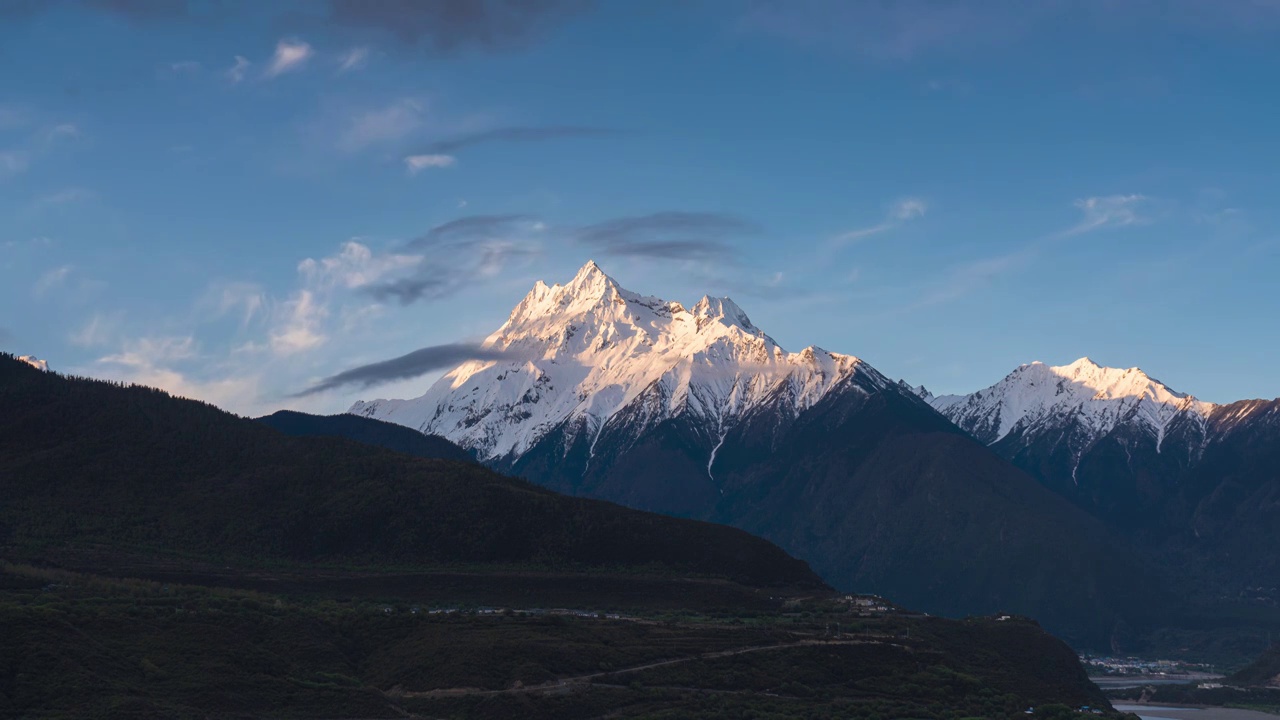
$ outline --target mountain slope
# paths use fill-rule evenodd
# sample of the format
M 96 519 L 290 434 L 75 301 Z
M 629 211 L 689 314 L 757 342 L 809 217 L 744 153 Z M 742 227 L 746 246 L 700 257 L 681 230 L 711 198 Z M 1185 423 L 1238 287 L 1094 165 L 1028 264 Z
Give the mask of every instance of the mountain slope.
M 947 621 L 888 609 L 868 617 L 776 547 L 736 529 L 638 512 L 598 501 L 563 497 L 469 463 L 416 458 L 339 438 L 292 438 L 260 424 L 152 389 L 55 376 L 3 354 L 0 364 L 0 638 L 0 716 L 31 718 L 432 718 L 741 717 L 881 717 L 1008 716 L 1031 704 L 1107 704 L 1068 646 L 1025 619 Z
M 1209 419 L 1217 407 L 1171 389 L 1136 368 L 1118 369 L 1101 367 L 1086 357 L 1067 365 L 1051 367 L 1038 362 L 1022 366 L 995 385 L 969 395 L 925 396 L 929 403 L 962 428 L 1060 494 L 1110 522 L 1137 527 L 1160 521 L 1154 510 L 1164 499 L 1169 479 L 1185 472 L 1199 460 L 1209 435 Z
M 99 543 L 110 547 L 160 549 L 216 558 L 356 563 L 425 567 L 471 563 L 593 568 L 650 567 L 661 573 L 718 576 L 753 585 L 822 586 L 807 566 L 768 543 L 735 529 L 642 513 L 597 501 L 564 497 L 468 463 L 415 458 L 341 439 L 287 437 L 255 421 L 238 418 L 202 403 L 173 398 L 158 390 L 57 376 L 0 355 L 0 493 L 0 543 Z
M 539 283 L 516 307 L 505 324 L 483 342 L 484 349 L 504 359 L 467 362 L 447 374 L 418 399 L 357 402 L 349 413 L 390 421 L 449 438 L 490 462 L 511 463 L 558 428 L 568 423 L 594 439 L 620 414 L 633 434 L 679 415 L 696 417 L 709 432 L 732 425 L 744 413 L 778 395 L 785 397 L 787 411 L 792 414 L 808 407 L 851 376 L 875 385 L 888 382 L 858 359 L 811 348 L 799 353 L 786 353 L 729 299 L 704 297 L 691 308 L 624 290 L 593 262 L 588 262 L 566 286 Z
M 346 414 L 327 416 L 320 416 L 286 410 L 282 410 L 255 420 L 288 435 L 303 437 L 328 437 L 343 438 L 417 457 L 469 462 L 474 460 L 469 453 L 451 442 L 438 436 L 422 434 L 399 425 Z
M 704 298 L 692 308 L 625 291 L 591 262 L 567 286 L 538 284 L 483 346 L 502 359 L 467 362 L 446 375 L 418 399 L 358 402 L 350 412 L 440 434 L 479 454 L 487 463 L 561 492 L 603 498 L 647 510 L 732 524 L 771 539 L 810 563 L 837 588 L 880 593 L 925 610 L 958 614 L 1007 610 L 1031 615 L 1082 643 L 1103 646 L 1118 621 L 1145 613 L 1150 593 L 1139 564 L 1104 527 L 973 441 L 924 402 L 857 358 L 813 348 L 790 354 L 760 330 L 729 300 Z
M 1244 668 L 1230 675 L 1227 679 L 1230 683 L 1242 686 L 1267 686 L 1280 688 L 1280 645 L 1275 645 L 1270 648 L 1261 656 Z
M 923 398 L 969 433 L 1064 497 L 1130 536 L 1177 574 L 1193 578 L 1189 585 L 1199 595 L 1261 594 L 1272 604 L 1279 602 L 1280 566 L 1270 548 L 1280 541 L 1280 401 L 1249 400 L 1218 406 L 1172 390 L 1137 369 L 1104 368 L 1085 358 L 1065 366 L 1024 365 L 993 386 L 969 395 L 933 397 L 924 391 Z

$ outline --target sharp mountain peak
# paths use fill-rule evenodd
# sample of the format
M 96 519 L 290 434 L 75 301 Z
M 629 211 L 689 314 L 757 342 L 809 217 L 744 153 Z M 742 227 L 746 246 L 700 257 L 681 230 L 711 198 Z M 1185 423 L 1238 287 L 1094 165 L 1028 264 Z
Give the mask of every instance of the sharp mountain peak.
M 647 418 L 642 425 L 693 413 L 716 433 L 745 412 L 767 403 L 781 403 L 783 415 L 792 415 L 808 407 L 855 375 L 869 386 L 887 386 L 889 381 L 857 358 L 810 346 L 797 353 L 787 352 L 751 321 L 731 298 L 704 296 L 691 307 L 625 289 L 590 260 L 565 285 L 538 282 L 513 310 L 506 322 L 484 341 L 484 347 L 511 354 L 511 359 L 468 361 L 448 373 L 418 399 L 357 402 L 349 412 L 403 424 L 425 432 L 440 434 L 487 458 L 518 454 L 566 423 L 578 423 L 598 434 L 605 424 L 622 411 Z

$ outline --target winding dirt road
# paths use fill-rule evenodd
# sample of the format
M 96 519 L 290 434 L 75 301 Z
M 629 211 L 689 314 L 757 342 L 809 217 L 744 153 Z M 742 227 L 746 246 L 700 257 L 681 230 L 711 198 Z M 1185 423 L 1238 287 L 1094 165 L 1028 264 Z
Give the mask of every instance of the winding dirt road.
M 878 640 L 860 639 L 841 640 L 805 640 L 783 644 L 745 647 L 653 662 L 631 667 L 576 676 L 540 684 L 493 690 L 471 687 L 443 688 L 426 691 L 394 691 L 386 694 L 409 698 L 416 697 L 433 698 L 566 691 L 577 685 L 590 684 L 597 679 L 638 672 L 655 668 L 702 660 L 710 660 L 750 653 L 781 650 L 800 647 L 869 644 L 884 644 L 897 645 Z

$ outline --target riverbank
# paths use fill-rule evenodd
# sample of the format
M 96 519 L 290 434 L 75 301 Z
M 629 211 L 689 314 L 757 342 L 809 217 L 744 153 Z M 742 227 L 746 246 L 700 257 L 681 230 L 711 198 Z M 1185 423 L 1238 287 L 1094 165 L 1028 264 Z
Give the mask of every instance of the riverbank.
M 1159 674 L 1135 675 L 1114 675 L 1090 676 L 1090 680 L 1104 690 L 1143 687 L 1151 685 L 1165 685 L 1194 684 L 1220 681 L 1223 676 L 1210 673 L 1191 673 L 1169 674 Z
M 1114 703 L 1113 706 L 1117 711 L 1134 713 L 1144 720 L 1275 720 L 1280 716 L 1257 711 L 1232 708 L 1136 704 L 1123 703 Z

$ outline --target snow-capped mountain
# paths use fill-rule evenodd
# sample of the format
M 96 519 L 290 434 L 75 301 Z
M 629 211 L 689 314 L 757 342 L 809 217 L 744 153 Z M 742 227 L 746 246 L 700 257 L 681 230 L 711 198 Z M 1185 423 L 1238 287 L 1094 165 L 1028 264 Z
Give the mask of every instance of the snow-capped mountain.
M 37 369 L 48 372 L 49 368 L 47 361 L 31 356 L 24 355 L 16 357 L 18 360 L 26 363 Z
M 769 539 L 806 561 L 835 587 L 881 593 L 932 612 L 965 614 L 1017 609 L 1063 630 L 1093 636 L 1112 626 L 1122 600 L 1081 588 L 1125 586 L 1137 578 L 1125 550 L 1102 546 L 1096 522 L 950 423 L 910 389 L 892 382 L 859 358 L 811 347 L 789 353 L 755 325 L 731 299 L 704 297 L 690 307 L 626 290 L 590 262 L 567 285 L 536 284 L 473 360 L 454 368 L 416 399 L 357 402 L 350 412 L 442 436 L 473 452 L 488 465 L 560 492 L 609 500 L 632 507 L 735 526 Z M 1064 568 L 1096 568 L 1086 582 Z M 1088 560 L 1107 552 L 1103 565 Z
M 591 448 L 614 418 L 626 418 L 628 436 L 637 437 L 656 425 L 679 415 L 692 419 L 701 431 L 714 438 L 706 462 L 711 473 L 716 444 L 746 413 L 766 403 L 792 418 L 840 386 L 887 386 L 886 378 L 857 358 L 812 347 L 788 353 L 753 323 L 731 299 L 704 297 L 691 307 L 625 290 L 593 262 L 586 263 L 568 284 L 548 286 L 539 281 L 500 328 L 483 342 L 484 352 L 501 358 L 463 362 L 417 399 L 358 401 L 349 412 L 440 435 L 475 452 L 482 461 L 514 461 L 554 431 L 568 428 L 571 435 L 587 435 Z
M 1086 357 L 1064 366 L 1049 366 L 1039 362 L 1021 366 L 995 385 L 968 395 L 933 396 L 922 388 L 915 389 L 924 399 L 958 425 L 985 443 L 994 444 L 1013 434 L 1025 438 L 1072 428 L 1075 441 L 1087 446 L 1124 424 L 1150 434 L 1158 452 L 1168 431 L 1184 422 L 1203 438 L 1207 419 L 1217 406 L 1175 391 L 1136 368 L 1120 369 L 1101 366 Z
M 1021 366 L 995 385 L 971 394 L 933 397 L 922 389 L 917 393 L 953 422 L 1050 488 L 1123 532 L 1135 533 L 1163 553 L 1180 552 L 1192 557 L 1217 558 L 1208 566 L 1223 570 L 1229 557 L 1242 578 L 1274 566 L 1269 554 L 1254 550 L 1280 541 L 1275 529 L 1280 527 L 1280 401 L 1246 400 L 1219 406 L 1173 390 L 1139 370 L 1102 367 L 1084 357 L 1068 365 L 1052 367 L 1039 363 Z

